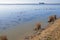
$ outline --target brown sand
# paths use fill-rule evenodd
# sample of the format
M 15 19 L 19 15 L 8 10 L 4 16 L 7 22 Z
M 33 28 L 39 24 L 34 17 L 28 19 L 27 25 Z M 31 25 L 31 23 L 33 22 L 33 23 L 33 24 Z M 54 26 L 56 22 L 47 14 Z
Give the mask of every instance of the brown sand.
M 36 35 L 36 37 L 34 37 L 31 39 L 28 40 L 60 40 L 60 19 L 57 19 L 54 23 L 50 25 L 51 26 L 47 28 L 43 31 L 42 31 L 40 35 Z

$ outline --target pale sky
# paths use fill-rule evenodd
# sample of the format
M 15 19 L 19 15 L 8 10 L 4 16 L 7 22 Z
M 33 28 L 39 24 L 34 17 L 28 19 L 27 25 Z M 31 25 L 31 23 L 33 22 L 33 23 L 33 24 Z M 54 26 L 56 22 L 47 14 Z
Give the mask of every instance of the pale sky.
M 36 3 L 40 2 L 51 3 L 60 3 L 60 0 L 0 0 L 0 3 Z

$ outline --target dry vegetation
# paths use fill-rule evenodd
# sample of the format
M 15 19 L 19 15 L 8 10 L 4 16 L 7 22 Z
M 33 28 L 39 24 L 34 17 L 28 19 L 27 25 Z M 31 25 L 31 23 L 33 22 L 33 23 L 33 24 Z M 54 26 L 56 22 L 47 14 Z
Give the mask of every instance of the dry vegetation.
M 48 22 L 49 23 L 45 29 L 43 30 L 40 28 L 39 32 L 38 30 L 37 33 L 32 36 L 29 37 L 25 40 L 60 40 L 60 19 L 58 19 L 57 20 L 56 15 L 52 15 L 54 16 L 50 16 Z M 38 27 L 38 26 L 37 25 L 37 27 Z M 41 26 L 40 25 L 40 27 L 41 27 Z M 40 30 L 41 30 L 41 31 L 40 32 Z
M 60 40 L 60 19 L 57 19 L 56 21 L 47 28 L 40 33 L 40 34 L 35 36 L 35 37 L 28 39 L 31 40 Z

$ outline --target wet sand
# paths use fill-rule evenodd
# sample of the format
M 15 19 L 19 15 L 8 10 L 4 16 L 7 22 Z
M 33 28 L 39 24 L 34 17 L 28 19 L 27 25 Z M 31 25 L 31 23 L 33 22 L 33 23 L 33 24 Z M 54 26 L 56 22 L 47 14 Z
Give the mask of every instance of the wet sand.
M 0 34 L 3 35 L 7 35 L 8 39 L 9 40 L 24 40 L 24 37 L 29 35 L 30 33 L 30 35 L 33 34 L 34 30 L 33 32 L 33 29 L 35 25 L 35 23 L 40 22 L 42 22 L 42 24 L 45 24 L 41 21 L 37 20 L 33 20 L 33 21 L 26 22 L 18 25 L 19 26 L 13 27 L 12 27 L 6 30 L 1 32 Z M 42 26 L 42 28 L 43 28 L 43 27 Z

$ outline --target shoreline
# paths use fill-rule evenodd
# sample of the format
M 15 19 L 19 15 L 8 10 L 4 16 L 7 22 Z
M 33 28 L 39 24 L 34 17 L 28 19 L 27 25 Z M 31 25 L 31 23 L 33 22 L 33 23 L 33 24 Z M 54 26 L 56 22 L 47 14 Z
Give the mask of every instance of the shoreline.
M 20 24 L 20 26 L 14 27 L 13 28 L 12 27 L 5 31 L 3 31 L 1 34 L 3 35 L 3 34 L 6 34 L 9 40 L 17 40 L 17 39 L 20 39 L 23 40 L 24 37 L 27 35 L 29 35 L 29 34 L 31 35 L 31 34 L 34 34 L 32 32 L 35 32 L 33 31 L 33 28 L 35 25 L 36 22 L 39 22 L 39 20 L 36 20 L 35 21 L 33 20 L 33 21 L 29 21 L 30 22 L 22 23 L 22 24 Z M 28 28 L 27 30 L 26 28 Z M 42 28 L 43 28 L 43 27 Z M 12 28 L 12 29 L 11 28 Z M 20 29 L 21 28 L 21 29 Z M 12 35 L 13 35 L 13 36 Z M 12 37 L 11 37 L 12 36 Z M 16 38 L 16 39 L 15 39 Z
M 41 2 L 41 4 L 37 4 L 33 3 L 35 4 L 32 3 L 28 4 L 30 3 L 26 4 L 27 3 L 23 4 L 0 4 L 1 5 L 60 5 L 60 3 L 46 3 L 42 4 Z
M 46 28 L 40 32 L 40 31 L 37 32 L 38 34 L 35 34 L 35 37 L 33 33 L 33 35 L 29 35 L 31 36 L 26 38 L 26 39 L 31 40 L 60 40 L 60 35 L 59 37 L 60 33 L 60 18 L 58 18 L 53 24 L 49 24 L 47 28 Z M 38 32 L 39 32 L 40 33 L 38 33 Z

